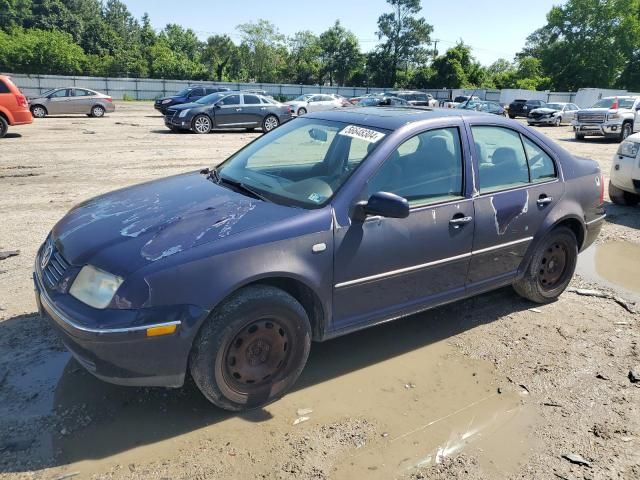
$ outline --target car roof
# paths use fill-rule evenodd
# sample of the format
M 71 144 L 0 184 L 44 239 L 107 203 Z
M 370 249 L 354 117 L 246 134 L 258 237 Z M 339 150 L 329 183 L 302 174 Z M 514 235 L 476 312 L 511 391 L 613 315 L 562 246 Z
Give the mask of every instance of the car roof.
M 407 124 L 422 121 L 435 119 L 452 117 L 463 118 L 473 116 L 485 116 L 486 114 L 467 110 L 447 109 L 439 109 L 435 110 L 424 107 L 356 107 L 343 110 L 335 110 L 311 113 L 307 113 L 304 118 L 310 118 L 330 120 L 392 130 L 396 130 Z

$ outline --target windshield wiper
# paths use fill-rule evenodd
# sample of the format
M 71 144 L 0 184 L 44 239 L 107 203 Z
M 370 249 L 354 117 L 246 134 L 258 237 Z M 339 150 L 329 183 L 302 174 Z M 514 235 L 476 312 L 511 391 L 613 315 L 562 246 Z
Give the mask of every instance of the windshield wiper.
M 255 198 L 267 202 L 271 202 L 265 196 L 249 187 L 245 184 L 239 181 L 232 179 L 221 177 L 218 172 L 218 177 L 220 180 L 216 183 L 226 183 L 247 194 Z

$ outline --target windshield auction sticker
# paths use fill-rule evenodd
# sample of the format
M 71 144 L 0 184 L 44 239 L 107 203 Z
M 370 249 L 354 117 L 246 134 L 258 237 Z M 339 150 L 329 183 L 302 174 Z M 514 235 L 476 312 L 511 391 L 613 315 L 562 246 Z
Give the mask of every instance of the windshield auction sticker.
M 385 134 L 381 133 L 377 131 L 361 127 L 354 125 L 349 125 L 341 131 L 340 130 L 339 135 L 347 136 L 360 139 L 370 143 L 376 143 L 385 137 Z

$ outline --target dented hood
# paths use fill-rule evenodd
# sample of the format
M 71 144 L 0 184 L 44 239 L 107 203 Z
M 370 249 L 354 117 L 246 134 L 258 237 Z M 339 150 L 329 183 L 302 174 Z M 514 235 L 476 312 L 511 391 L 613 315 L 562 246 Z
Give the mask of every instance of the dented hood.
M 301 214 L 304 210 L 261 201 L 241 194 L 213 183 L 197 172 L 168 178 L 116 191 L 87 201 L 73 208 L 53 229 L 52 237 L 64 257 L 74 265 L 91 264 L 115 274 L 124 276 L 148 264 L 210 242 L 218 242 L 244 231 L 261 227 Z

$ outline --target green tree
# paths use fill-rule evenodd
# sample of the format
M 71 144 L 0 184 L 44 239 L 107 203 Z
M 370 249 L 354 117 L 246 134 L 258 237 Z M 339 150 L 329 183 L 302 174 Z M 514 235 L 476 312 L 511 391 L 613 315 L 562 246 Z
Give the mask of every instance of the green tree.
M 0 29 L 8 30 L 13 27 L 22 27 L 25 21 L 31 12 L 31 0 L 0 0 Z
M 486 71 L 472 55 L 471 47 L 460 42 L 455 46 L 447 50 L 444 55 L 437 57 L 433 62 L 432 66 L 434 73 L 431 79 L 431 85 L 437 88 L 455 88 L 480 87 L 485 85 L 487 78 Z
M 204 62 L 208 66 L 213 78 L 219 81 L 223 80 L 234 56 L 237 56 L 237 48 L 228 35 L 215 35 L 208 38 L 204 48 L 202 57 Z
M 389 85 L 395 86 L 399 67 L 403 65 L 406 73 L 410 65 L 418 63 L 424 53 L 425 48 L 430 42 L 430 36 L 433 30 L 432 26 L 428 24 L 424 18 L 418 18 L 417 15 L 421 9 L 420 0 L 387 0 L 394 12 L 382 14 L 378 20 L 378 30 L 377 34 L 379 39 L 386 39 L 381 47 L 386 57 L 390 61 L 388 70 L 389 74 Z
M 342 26 L 338 19 L 332 27 L 320 35 L 319 42 L 324 73 L 328 76 L 329 84 L 333 86 L 335 81 L 338 85 L 344 85 L 354 73 L 364 67 L 364 56 L 360 53 L 359 44 L 357 38 L 353 33 Z
M 287 75 L 291 83 L 313 84 L 321 82 L 322 70 L 322 66 L 321 55 L 322 51 L 319 38 L 310 31 L 301 31 L 288 39 L 289 57 Z
M 279 31 L 275 25 L 265 19 L 260 19 L 255 23 L 238 24 L 237 29 L 241 36 L 241 54 L 245 62 L 245 67 L 249 80 L 260 82 L 273 82 L 279 80 L 281 71 L 286 67 L 287 57 L 287 52 L 285 44 L 285 38 Z
M 543 73 L 550 77 L 550 84 L 554 89 L 574 91 L 582 87 L 610 87 L 615 86 L 628 87 L 627 82 L 633 79 L 632 72 L 637 71 L 637 65 L 631 64 L 635 53 L 640 49 L 640 0 L 568 0 L 564 5 L 553 7 L 547 16 L 547 24 L 529 36 L 527 45 L 520 57 L 533 56 L 540 60 Z

